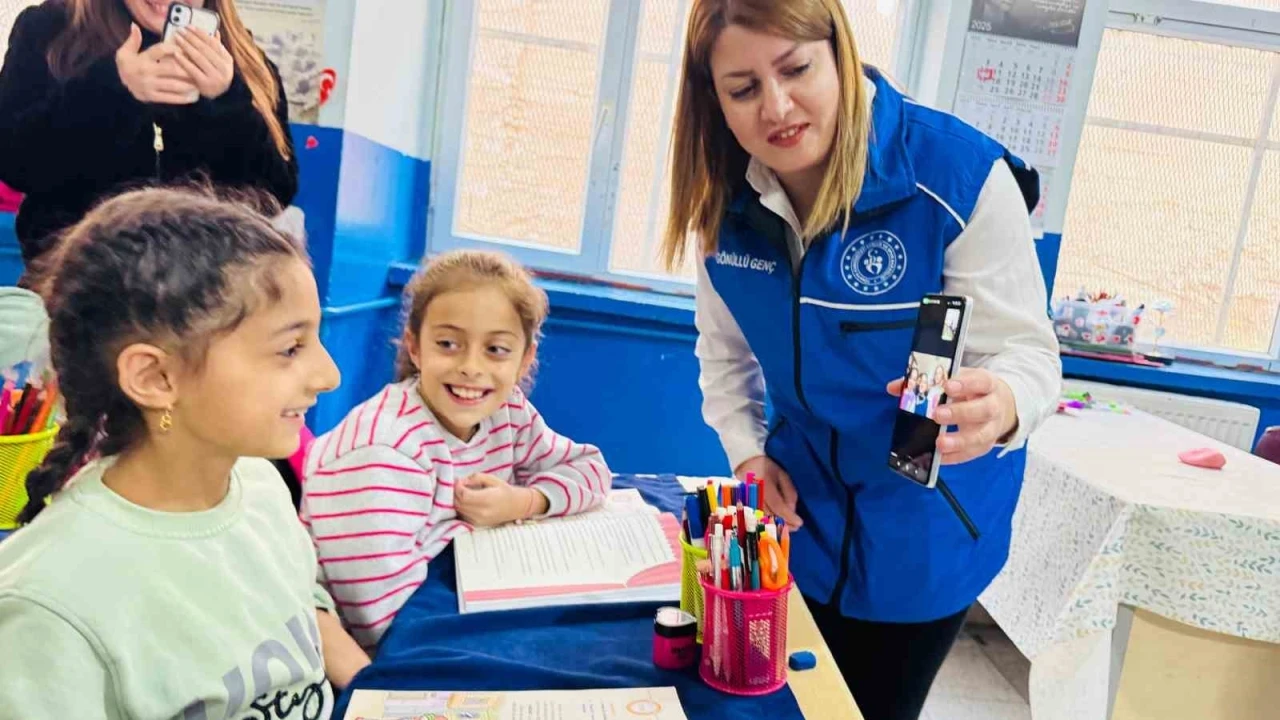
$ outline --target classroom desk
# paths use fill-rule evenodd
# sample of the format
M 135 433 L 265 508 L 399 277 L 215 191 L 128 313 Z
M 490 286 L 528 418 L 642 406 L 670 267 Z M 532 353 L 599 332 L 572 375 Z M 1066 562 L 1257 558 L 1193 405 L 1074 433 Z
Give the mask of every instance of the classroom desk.
M 388 689 L 482 690 L 581 689 L 615 687 L 676 686 L 689 720 L 755 720 L 765 714 L 772 720 L 863 720 L 798 590 L 791 593 L 788 612 L 788 650 L 810 649 L 818 658 L 817 668 L 789 675 L 789 686 L 765 697 L 751 698 L 724 695 L 709 688 L 697 678 L 697 671 L 671 672 L 655 669 L 651 659 L 653 616 L 658 605 L 674 605 L 678 602 L 618 604 L 534 609 L 461 615 L 457 613 L 453 555 L 450 549 L 432 561 L 426 582 L 409 598 L 385 634 L 376 658 L 353 682 L 353 688 Z M 614 488 L 636 487 L 648 503 L 668 512 L 679 507 L 683 492 L 673 476 L 616 476 Z M 341 720 L 350 692 L 339 698 L 334 718 Z
M 1086 410 L 1052 416 L 1030 439 L 1023 490 L 1014 518 L 1010 560 L 979 601 L 1031 663 L 1030 700 L 1035 720 L 1248 720 L 1277 717 L 1260 709 L 1280 705 L 1280 484 L 1280 466 L 1145 413 Z M 1227 465 L 1218 471 L 1181 464 L 1178 452 L 1207 446 L 1223 452 Z
M 789 685 L 806 720 L 864 720 L 859 711 L 798 589 L 793 588 L 788 604 L 788 653 L 805 649 L 814 652 L 818 659 L 818 665 L 812 670 L 801 673 L 789 673 Z

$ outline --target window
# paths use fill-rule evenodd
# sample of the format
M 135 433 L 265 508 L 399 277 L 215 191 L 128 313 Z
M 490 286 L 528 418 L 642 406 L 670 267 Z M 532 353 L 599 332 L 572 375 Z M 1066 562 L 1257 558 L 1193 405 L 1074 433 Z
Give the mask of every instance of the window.
M 656 261 L 667 210 L 667 153 L 689 0 L 479 0 L 452 5 L 457 16 L 450 18 L 448 62 L 429 244 L 432 251 L 479 243 L 498 243 L 526 264 L 540 268 L 642 283 L 651 287 L 676 288 L 692 279 L 693 265 L 672 276 Z M 888 68 L 906 1 L 845 0 L 865 61 Z
M 1280 306 L 1280 35 L 1268 33 L 1280 25 L 1279 0 L 1224 0 L 1220 3 L 1168 2 L 1168 18 L 1122 13 L 1124 2 L 1113 2 L 1109 28 L 1105 30 L 1072 182 L 1054 295 L 1068 295 L 1080 288 L 1117 292 L 1134 302 L 1174 301 L 1175 311 L 1166 324 L 1173 345 L 1232 354 L 1277 354 L 1277 311 Z M 1234 31 L 1223 22 L 1252 17 L 1251 31 Z

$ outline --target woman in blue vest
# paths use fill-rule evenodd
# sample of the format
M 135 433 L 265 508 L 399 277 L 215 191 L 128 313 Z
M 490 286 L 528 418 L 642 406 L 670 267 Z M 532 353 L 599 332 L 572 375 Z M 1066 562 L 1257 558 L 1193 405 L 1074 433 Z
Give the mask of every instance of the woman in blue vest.
M 1061 366 L 1027 214 L 1039 195 L 1036 175 L 996 142 L 956 118 L 911 102 L 873 68 L 861 66 L 840 0 L 694 0 L 674 126 L 671 214 L 663 248 L 669 267 L 695 253 L 698 276 L 696 317 L 705 420 L 717 431 L 736 475 L 752 472 L 766 480 L 766 504 L 795 527 L 791 568 L 866 719 L 916 718 L 968 609 L 1005 563 L 1023 470 L 1025 438 L 1057 405 Z M 948 494 L 925 488 L 891 472 L 886 463 L 919 301 L 934 292 L 967 295 L 974 300 L 963 367 L 953 374 L 937 419 L 952 429 L 937 442 Z M 765 421 L 766 392 L 774 411 Z

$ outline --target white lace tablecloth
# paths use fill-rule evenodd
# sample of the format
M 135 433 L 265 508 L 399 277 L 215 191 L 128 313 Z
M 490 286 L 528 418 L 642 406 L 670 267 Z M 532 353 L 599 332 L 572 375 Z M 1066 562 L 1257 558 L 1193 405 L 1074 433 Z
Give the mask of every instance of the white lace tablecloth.
M 1144 609 L 1191 626 L 1248 639 L 1280 644 L 1280 466 L 1147 414 L 1086 410 L 1053 417 L 1032 436 L 1022 494 L 1014 519 L 1012 548 L 1006 567 L 979 600 L 1032 664 L 1031 703 L 1035 720 L 1104 718 L 1106 713 L 1112 630 L 1121 604 Z M 1223 453 L 1228 464 L 1218 471 L 1187 466 L 1177 459 L 1178 452 L 1199 447 L 1211 447 Z

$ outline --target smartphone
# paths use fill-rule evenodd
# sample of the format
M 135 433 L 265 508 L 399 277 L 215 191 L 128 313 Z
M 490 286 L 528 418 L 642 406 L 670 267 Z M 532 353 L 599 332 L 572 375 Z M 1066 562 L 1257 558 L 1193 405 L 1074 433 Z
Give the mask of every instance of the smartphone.
M 186 27 L 190 27 L 204 32 L 211 37 L 215 35 L 219 27 L 220 19 L 216 12 L 202 8 L 194 8 L 182 2 L 172 2 L 169 7 L 162 38 L 167 42 L 179 30 Z
M 946 400 L 944 385 L 960 366 L 972 301 L 966 296 L 926 295 L 922 300 L 914 332 L 914 336 L 904 376 L 906 380 L 896 416 L 888 462 L 891 469 L 912 481 L 929 488 L 936 487 L 940 462 L 935 461 L 936 442 L 943 429 L 934 419 L 937 408 Z

